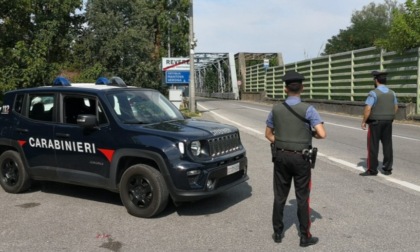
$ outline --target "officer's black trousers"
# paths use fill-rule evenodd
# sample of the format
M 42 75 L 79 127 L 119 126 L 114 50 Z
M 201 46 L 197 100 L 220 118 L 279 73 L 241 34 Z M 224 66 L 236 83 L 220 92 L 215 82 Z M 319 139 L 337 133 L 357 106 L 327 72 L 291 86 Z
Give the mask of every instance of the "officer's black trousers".
M 383 143 L 382 144 L 383 154 L 383 171 L 392 171 L 393 159 L 392 132 L 392 120 L 380 120 L 369 123 L 368 133 L 367 137 L 368 151 L 367 170 L 373 173 L 378 173 L 378 162 L 379 142 Z
M 291 186 L 292 180 L 294 184 L 298 210 L 297 214 L 299 221 L 299 228 L 302 236 L 310 237 L 310 227 L 311 223 L 310 218 L 310 210 L 309 201 L 311 182 L 311 170 L 309 162 L 303 159 L 302 154 L 285 152 L 278 150 L 276 153 L 276 157 L 274 167 L 274 202 L 272 219 L 274 232 L 282 233 L 284 229 L 283 214 L 284 209 Z

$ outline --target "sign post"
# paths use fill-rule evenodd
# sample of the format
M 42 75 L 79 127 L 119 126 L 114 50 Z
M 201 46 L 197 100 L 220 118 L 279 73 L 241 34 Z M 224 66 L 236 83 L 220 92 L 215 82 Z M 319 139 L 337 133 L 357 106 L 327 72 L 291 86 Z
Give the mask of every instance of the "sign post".
M 189 13 L 189 33 L 190 53 L 190 74 L 189 95 L 189 104 L 190 112 L 194 113 L 196 112 L 195 101 L 195 79 L 194 58 L 194 49 L 196 45 L 196 42 L 194 38 L 193 19 L 193 0 L 190 0 Z

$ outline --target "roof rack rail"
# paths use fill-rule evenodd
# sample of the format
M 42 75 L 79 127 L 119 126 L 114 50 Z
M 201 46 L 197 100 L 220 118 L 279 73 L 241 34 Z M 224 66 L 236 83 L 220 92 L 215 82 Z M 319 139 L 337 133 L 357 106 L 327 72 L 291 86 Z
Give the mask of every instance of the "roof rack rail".
M 109 84 L 107 85 L 116 86 L 123 87 L 127 87 L 126 83 L 119 77 L 115 77 L 117 76 L 113 77 L 112 77 Z

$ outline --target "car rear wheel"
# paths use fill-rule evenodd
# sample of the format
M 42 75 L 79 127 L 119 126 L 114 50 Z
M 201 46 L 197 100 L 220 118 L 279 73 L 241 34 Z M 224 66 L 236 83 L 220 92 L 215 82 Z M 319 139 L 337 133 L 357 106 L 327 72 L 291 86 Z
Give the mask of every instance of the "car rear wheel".
M 2 187 L 6 192 L 11 193 L 17 193 L 25 191 L 30 187 L 30 180 L 29 176 L 24 167 L 23 163 L 19 154 L 15 151 L 10 150 L 4 152 L 0 157 L 0 183 Z
M 123 203 L 129 213 L 135 216 L 146 218 L 152 217 L 160 213 L 167 205 L 169 196 L 168 190 L 161 173 L 152 167 L 144 164 L 140 164 L 129 167 L 123 174 L 120 183 L 120 196 Z

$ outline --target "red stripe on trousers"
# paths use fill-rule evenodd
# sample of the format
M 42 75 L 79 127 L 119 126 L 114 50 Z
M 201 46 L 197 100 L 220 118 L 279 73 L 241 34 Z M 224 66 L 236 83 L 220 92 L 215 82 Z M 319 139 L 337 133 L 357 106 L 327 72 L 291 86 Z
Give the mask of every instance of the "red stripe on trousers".
M 370 153 L 370 148 L 371 130 L 369 126 L 368 127 L 367 142 L 367 170 L 369 171 L 371 170 L 370 163 L 370 158 L 371 160 Z
M 311 225 L 311 214 L 310 199 L 310 195 L 308 198 L 308 217 L 309 215 L 308 223 L 307 236 L 308 238 L 311 237 L 310 229 Z M 308 187 L 309 185 L 309 193 L 310 193 L 312 185 L 312 180 L 310 179 L 309 183 Z

